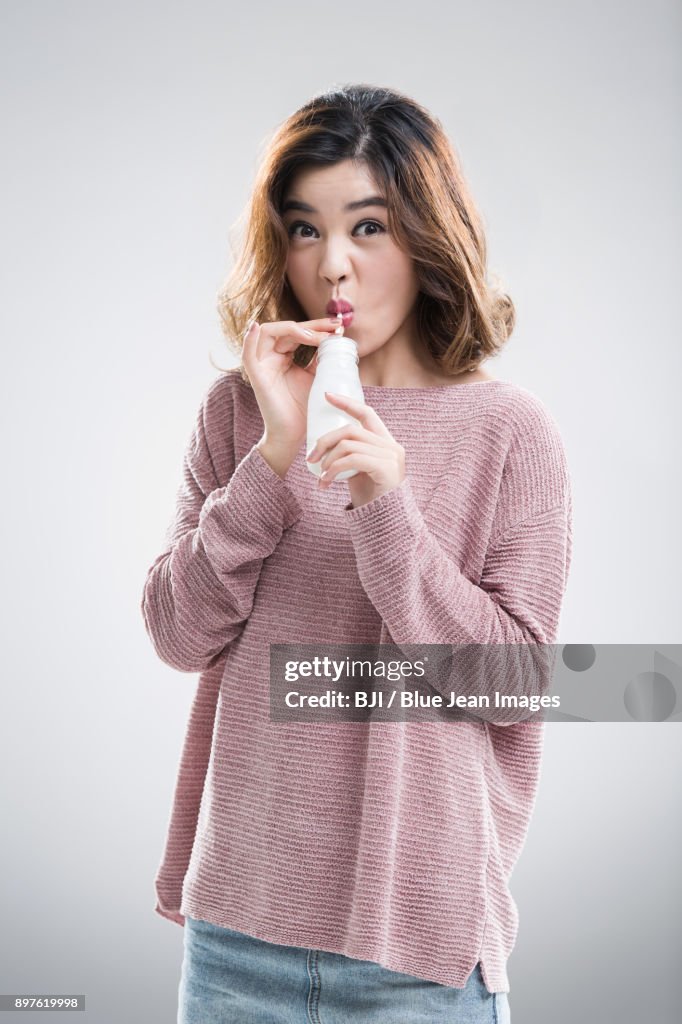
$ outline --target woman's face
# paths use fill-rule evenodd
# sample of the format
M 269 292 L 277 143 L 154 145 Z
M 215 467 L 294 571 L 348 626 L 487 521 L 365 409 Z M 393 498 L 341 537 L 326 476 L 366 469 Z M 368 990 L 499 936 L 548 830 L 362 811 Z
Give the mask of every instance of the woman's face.
M 353 306 L 353 318 L 344 332 L 357 342 L 360 356 L 365 356 L 401 333 L 410 342 L 414 334 L 413 314 L 419 288 L 411 257 L 398 247 L 388 230 L 386 207 L 375 200 L 382 195 L 365 165 L 346 160 L 334 166 L 299 171 L 283 199 L 283 218 L 289 237 L 289 246 L 286 273 L 291 289 L 309 320 L 327 316 L 327 305 L 331 299 L 344 299 Z M 347 205 L 369 199 L 373 202 L 347 210 Z M 292 208 L 294 203 L 305 204 L 313 209 Z

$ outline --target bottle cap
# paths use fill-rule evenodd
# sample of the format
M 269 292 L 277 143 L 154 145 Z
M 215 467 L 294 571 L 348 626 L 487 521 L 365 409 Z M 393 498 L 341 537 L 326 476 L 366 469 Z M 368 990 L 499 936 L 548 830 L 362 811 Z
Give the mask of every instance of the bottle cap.
M 322 356 L 328 352 L 335 354 L 351 355 L 358 363 L 358 347 L 355 341 L 347 336 L 343 336 L 331 335 L 320 343 L 317 349 L 317 359 L 319 360 Z

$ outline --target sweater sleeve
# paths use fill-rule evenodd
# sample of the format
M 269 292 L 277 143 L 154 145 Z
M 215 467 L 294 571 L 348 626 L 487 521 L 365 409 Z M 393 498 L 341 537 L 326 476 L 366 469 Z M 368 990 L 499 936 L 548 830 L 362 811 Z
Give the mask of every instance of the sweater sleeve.
M 399 486 L 357 508 L 347 505 L 344 512 L 354 547 L 359 576 L 365 591 L 382 618 L 395 644 L 506 645 L 516 644 L 537 645 L 555 643 L 571 555 L 571 491 L 563 447 L 554 422 L 541 406 L 533 406 L 508 454 L 490 543 L 479 583 L 470 580 L 429 529 L 414 496 L 408 475 Z M 521 677 L 521 658 L 516 658 L 517 676 L 510 661 L 505 666 L 507 688 L 519 694 L 529 682 Z
M 167 664 L 182 672 L 204 671 L 242 631 L 251 611 L 263 560 L 275 550 L 285 530 L 303 513 L 295 494 L 266 461 L 255 444 L 235 467 L 231 386 L 219 380 L 211 386 L 202 403 L 184 457 L 181 484 L 178 491 L 174 516 L 167 532 L 165 548 L 148 569 L 141 604 L 146 629 L 158 656 Z M 223 483 L 218 479 L 207 437 L 213 432 L 222 437 L 220 452 L 225 469 L 222 473 Z

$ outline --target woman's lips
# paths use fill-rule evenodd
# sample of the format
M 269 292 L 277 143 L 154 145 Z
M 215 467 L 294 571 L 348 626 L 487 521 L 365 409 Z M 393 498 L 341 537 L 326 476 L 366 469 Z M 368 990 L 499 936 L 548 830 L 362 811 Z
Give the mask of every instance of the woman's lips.
M 350 303 L 344 299 L 332 299 L 327 303 L 326 311 L 329 316 L 334 317 L 340 313 L 342 317 L 343 326 L 345 330 L 349 326 L 353 319 L 354 310 Z

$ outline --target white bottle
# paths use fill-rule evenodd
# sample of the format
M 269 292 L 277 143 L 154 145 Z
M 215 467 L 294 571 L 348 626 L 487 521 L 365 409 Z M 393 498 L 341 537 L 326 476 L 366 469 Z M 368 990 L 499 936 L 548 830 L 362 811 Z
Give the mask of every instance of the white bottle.
M 324 434 L 350 423 L 359 424 L 358 420 L 326 400 L 324 392 L 328 391 L 348 397 L 364 404 L 364 396 L 358 370 L 359 357 L 357 343 L 351 338 L 334 334 L 323 340 L 318 346 L 316 356 L 317 364 L 316 373 L 308 396 L 306 455 L 310 454 L 318 439 Z M 357 469 L 350 469 L 338 473 L 333 480 L 348 479 L 357 473 Z M 319 460 L 312 463 L 306 463 L 311 472 L 319 477 L 321 473 Z

